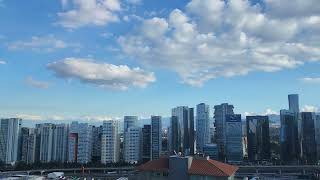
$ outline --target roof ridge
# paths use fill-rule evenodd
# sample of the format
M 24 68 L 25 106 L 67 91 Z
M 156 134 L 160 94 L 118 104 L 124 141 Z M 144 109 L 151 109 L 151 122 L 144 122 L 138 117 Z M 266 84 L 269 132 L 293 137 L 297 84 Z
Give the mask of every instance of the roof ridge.
M 225 175 L 228 176 L 229 176 L 229 174 L 215 164 L 216 163 L 220 165 L 224 165 L 231 166 L 226 164 L 210 159 L 206 162 L 210 162 L 208 163 L 212 165 L 215 167 L 221 172 Z

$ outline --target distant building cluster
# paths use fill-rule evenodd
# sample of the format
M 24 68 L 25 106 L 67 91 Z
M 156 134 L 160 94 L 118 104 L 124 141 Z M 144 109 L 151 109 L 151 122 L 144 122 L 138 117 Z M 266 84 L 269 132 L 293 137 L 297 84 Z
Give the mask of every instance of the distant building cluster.
M 0 162 L 10 164 L 20 161 L 30 164 L 37 162 L 47 163 L 52 162 L 65 162 L 86 164 L 92 162 L 96 162 L 104 164 L 110 163 L 125 162 L 133 164 L 159 159 L 163 156 L 177 155 L 182 156 L 196 155 L 200 157 L 208 156 L 212 159 L 235 164 L 246 162 L 258 163 L 263 162 L 270 162 L 273 158 L 272 145 L 279 145 L 278 160 L 283 164 L 314 164 L 320 159 L 320 115 L 313 112 L 300 112 L 299 105 L 299 98 L 297 94 L 288 95 L 289 109 L 280 111 L 280 122 L 279 133 L 275 135 L 270 125 L 269 116 L 263 115 L 248 116 L 244 118 L 234 112 L 234 106 L 226 103 L 214 106 L 213 117 L 210 118 L 210 106 L 204 103 L 197 104 L 196 109 L 185 106 L 180 106 L 172 108 L 169 128 L 162 128 L 162 116 L 151 116 L 150 124 L 146 124 L 141 127 L 137 116 L 125 116 L 123 120 L 123 131 L 120 131 L 120 120 L 106 120 L 99 126 L 94 126 L 87 123 L 72 122 L 71 124 L 56 124 L 48 123 L 38 124 L 33 128 L 21 127 L 22 119 L 15 118 L 1 119 L 0 128 Z

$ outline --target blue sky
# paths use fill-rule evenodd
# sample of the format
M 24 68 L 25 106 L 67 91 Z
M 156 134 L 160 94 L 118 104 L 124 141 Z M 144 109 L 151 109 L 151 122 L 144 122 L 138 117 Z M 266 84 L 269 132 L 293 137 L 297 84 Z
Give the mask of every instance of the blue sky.
M 16 116 L 34 120 L 49 119 L 103 119 L 121 117 L 129 114 L 147 117 L 153 114 L 169 116 L 171 108 L 180 105 L 195 107 L 198 103 L 205 102 L 211 106 L 226 102 L 234 104 L 237 114 L 276 112 L 287 107 L 287 95 L 291 93 L 300 93 L 300 106 L 306 110 L 316 110 L 319 105 L 320 75 L 320 5 L 318 0 L 277 1 L 273 0 L 254 1 L 242 0 L 165 0 L 161 1 L 131 0 L 60 0 L 49 1 L 31 0 L 27 1 L 11 0 L 0 0 L 0 117 Z

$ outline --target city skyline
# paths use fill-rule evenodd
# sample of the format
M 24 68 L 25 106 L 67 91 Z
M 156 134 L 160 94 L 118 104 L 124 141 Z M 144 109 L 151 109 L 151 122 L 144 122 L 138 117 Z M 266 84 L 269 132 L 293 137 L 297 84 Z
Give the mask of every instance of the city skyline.
M 204 1 L 194 0 L 180 0 L 153 2 L 142 0 L 67 0 L 44 2 L 33 0 L 26 2 L 15 0 L 0 0 L 0 73 L 1 93 L 0 118 L 15 117 L 36 120 L 100 120 L 121 118 L 127 114 L 142 117 L 149 117 L 155 115 L 170 117 L 170 108 L 179 105 L 194 107 L 201 102 L 212 106 L 216 104 L 227 103 L 235 105 L 238 114 L 253 113 L 264 115 L 266 111 L 279 114 L 279 110 L 287 107 L 285 95 L 295 93 L 301 95 L 300 108 L 315 110 L 319 108 L 319 100 L 314 97 L 320 90 L 320 74 L 318 73 L 320 56 L 319 19 L 319 1 L 315 0 L 278 1 L 270 0 L 208 0 Z

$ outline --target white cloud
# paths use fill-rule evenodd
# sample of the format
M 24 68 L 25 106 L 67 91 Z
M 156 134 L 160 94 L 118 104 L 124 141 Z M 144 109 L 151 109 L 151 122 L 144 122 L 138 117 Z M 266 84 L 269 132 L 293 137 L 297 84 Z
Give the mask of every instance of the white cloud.
M 269 14 L 273 16 L 285 18 L 301 17 L 314 15 L 319 14 L 320 10 L 319 1 L 317 0 L 279 0 L 264 0 L 266 4 L 266 9 Z
M 303 112 L 319 112 L 319 108 L 315 106 L 310 105 L 306 105 L 300 110 Z
M 66 59 L 48 64 L 48 69 L 54 72 L 57 77 L 68 79 L 76 79 L 83 83 L 90 84 L 100 87 L 109 89 L 122 90 L 126 90 L 131 87 L 135 87 L 144 88 L 149 84 L 156 81 L 154 73 L 150 72 L 146 72 L 138 67 L 134 68 L 131 68 L 125 65 L 116 65 L 96 62 L 96 61 L 91 59 L 71 58 L 66 58 Z
M 18 118 L 25 119 L 26 120 L 30 120 L 37 121 L 44 120 L 42 116 L 31 114 L 16 114 L 15 117 Z
M 279 112 L 277 112 L 269 108 L 268 108 L 263 112 L 259 113 L 253 112 L 246 112 L 242 114 L 245 116 L 252 116 L 261 115 L 265 116 L 270 115 L 279 115 Z
M 306 16 L 302 18 L 293 18 L 285 19 L 265 13 L 259 5 L 251 5 L 248 0 L 231 0 L 227 1 L 219 0 L 193 0 L 186 5 L 186 11 L 176 9 L 172 11 L 167 19 L 160 17 L 155 17 L 151 19 L 147 19 L 143 21 L 139 32 L 134 32 L 118 38 L 118 42 L 126 55 L 131 57 L 146 66 L 165 68 L 176 72 L 181 78 L 183 83 L 195 86 L 201 86 L 207 81 L 219 77 L 229 77 L 243 75 L 256 71 L 270 72 L 279 71 L 284 69 L 295 68 L 302 65 L 306 62 L 314 62 L 320 60 L 320 44 L 316 41 L 319 31 L 310 32 L 310 26 L 315 27 L 318 25 L 318 15 L 320 18 L 320 12 L 312 16 Z M 320 6 L 320 1 L 316 1 L 314 6 Z
M 49 35 L 47 36 L 34 36 L 28 41 L 19 41 L 13 42 L 8 44 L 8 48 L 11 50 L 30 49 L 34 51 L 41 52 L 52 52 L 59 49 L 72 48 L 80 48 L 80 46 L 79 44 L 67 43 L 62 40 L 58 39 L 53 35 Z
M 301 78 L 300 80 L 305 83 L 318 84 L 320 83 L 320 77 L 303 77 L 305 78 Z
M 142 2 L 142 0 L 127 0 L 127 1 L 129 4 L 140 5 Z
M 45 89 L 49 88 L 50 84 L 50 83 L 42 81 L 37 80 L 33 79 L 30 75 L 30 77 L 27 77 L 25 81 L 27 84 L 31 86 L 36 88 Z
M 7 64 L 6 61 L 5 61 L 1 59 L 0 60 L 0 65 L 4 65 Z
M 121 9 L 121 5 L 119 0 L 63 0 L 62 2 L 64 9 L 68 9 L 63 12 L 58 12 L 59 21 L 55 24 L 57 24 L 69 29 L 73 29 L 89 25 L 102 26 L 112 22 L 117 22 L 119 19 L 117 14 Z M 72 8 L 66 8 L 71 7 Z

